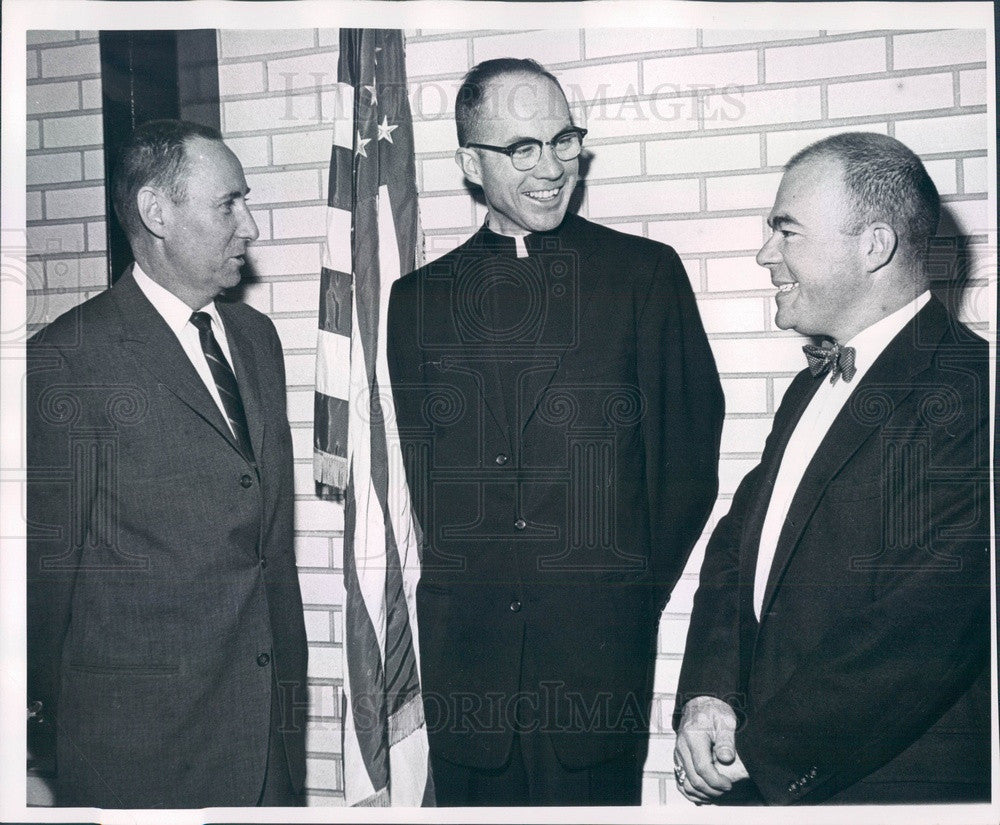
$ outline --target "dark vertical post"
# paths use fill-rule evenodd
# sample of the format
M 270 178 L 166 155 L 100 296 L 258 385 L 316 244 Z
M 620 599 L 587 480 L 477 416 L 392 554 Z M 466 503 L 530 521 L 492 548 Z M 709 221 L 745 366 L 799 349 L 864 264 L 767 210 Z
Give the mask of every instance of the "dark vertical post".
M 119 149 L 135 128 L 148 120 L 179 117 L 219 128 L 219 103 L 216 32 L 212 30 L 173 31 L 169 30 L 145 31 L 105 31 L 100 33 L 106 185 L 107 245 L 108 251 L 109 283 L 113 283 L 133 259 L 128 240 L 114 213 L 111 198 L 110 178 Z

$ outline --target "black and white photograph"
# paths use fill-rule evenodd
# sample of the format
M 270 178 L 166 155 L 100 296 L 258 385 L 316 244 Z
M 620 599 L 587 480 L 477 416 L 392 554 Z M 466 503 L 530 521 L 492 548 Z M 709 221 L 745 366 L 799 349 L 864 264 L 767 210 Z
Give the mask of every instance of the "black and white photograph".
M 995 823 L 1000 815 L 996 603 L 997 73 L 993 3 L 505 2 L 501 0 L 188 0 L 3 0 L 2 270 L 0 274 L 0 699 L 0 820 L 23 822 L 818 822 Z

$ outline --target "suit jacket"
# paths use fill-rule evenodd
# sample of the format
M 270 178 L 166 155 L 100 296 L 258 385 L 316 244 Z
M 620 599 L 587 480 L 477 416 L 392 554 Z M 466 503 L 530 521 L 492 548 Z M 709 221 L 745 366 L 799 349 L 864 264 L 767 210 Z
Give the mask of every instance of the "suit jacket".
M 245 305 L 219 303 L 245 408 L 256 464 L 241 455 L 224 418 L 169 327 L 143 294 L 129 271 L 110 289 L 61 316 L 28 342 L 28 699 L 43 702 L 42 714 L 57 725 L 57 798 L 59 803 L 134 808 L 256 805 L 268 755 L 273 669 L 280 687 L 276 700 L 284 716 L 282 735 L 293 785 L 303 787 L 304 761 L 306 638 L 293 547 L 292 457 L 281 346 L 271 320 Z
M 757 789 L 766 803 L 962 801 L 989 794 L 989 625 L 988 364 L 986 343 L 949 318 L 943 306 L 933 298 L 887 347 L 860 382 L 819 447 L 794 496 L 779 539 L 758 624 L 752 605 L 754 574 L 763 521 L 782 454 L 795 425 L 822 379 L 800 372 L 785 394 L 759 465 L 741 482 L 730 509 L 712 536 L 701 573 L 678 690 L 678 712 L 687 699 L 704 693 L 731 702 L 741 720 L 735 744 Z
M 723 403 L 718 377 L 683 266 L 671 248 L 569 216 L 556 231 L 526 236 L 527 257 L 517 257 L 513 240 L 482 229 L 462 246 L 394 284 L 388 308 L 388 359 L 410 490 L 424 537 L 417 605 L 423 692 L 431 749 L 449 760 L 477 767 L 498 767 L 509 752 L 518 702 L 531 709 L 566 766 L 595 764 L 634 744 L 647 727 L 657 619 L 706 519 L 717 492 L 717 462 Z

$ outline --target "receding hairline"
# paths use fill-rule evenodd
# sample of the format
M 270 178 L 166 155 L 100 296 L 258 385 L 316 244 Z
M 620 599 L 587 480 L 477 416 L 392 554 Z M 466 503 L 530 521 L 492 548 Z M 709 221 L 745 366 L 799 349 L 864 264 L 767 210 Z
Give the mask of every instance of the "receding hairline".
M 920 156 L 899 140 L 879 133 L 861 132 L 848 132 L 834 134 L 806 146 L 790 158 L 785 167 L 786 175 L 802 167 L 837 169 L 839 184 L 844 188 L 854 210 L 850 231 L 859 231 L 862 225 L 876 221 L 889 222 L 909 251 L 921 251 L 937 229 L 940 216 L 940 196 Z
M 471 133 L 478 131 L 487 120 L 479 116 L 486 106 L 487 100 L 496 93 L 497 87 L 506 82 L 519 80 L 524 81 L 530 81 L 535 80 L 542 81 L 555 89 L 565 106 L 568 119 L 572 124 L 572 113 L 570 109 L 568 99 L 559 81 L 551 76 L 519 67 L 515 67 L 504 71 L 486 80 L 481 87 L 481 98 L 471 110 L 473 116 L 469 121 L 466 128 Z

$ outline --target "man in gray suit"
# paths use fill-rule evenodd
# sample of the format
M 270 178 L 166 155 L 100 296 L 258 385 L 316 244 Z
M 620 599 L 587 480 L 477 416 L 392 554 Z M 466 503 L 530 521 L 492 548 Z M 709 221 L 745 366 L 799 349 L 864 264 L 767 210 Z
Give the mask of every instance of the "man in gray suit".
M 271 320 L 244 304 L 215 302 L 220 293 L 239 284 L 247 245 L 259 236 L 246 202 L 248 189 L 240 163 L 215 130 L 176 120 L 141 125 L 123 151 L 114 176 L 114 207 L 129 237 L 136 261 L 111 288 L 60 317 L 28 342 L 28 698 L 36 714 L 56 731 L 57 804 L 119 808 L 294 805 L 301 799 L 304 771 L 306 640 L 293 548 L 292 456 L 281 345 Z

